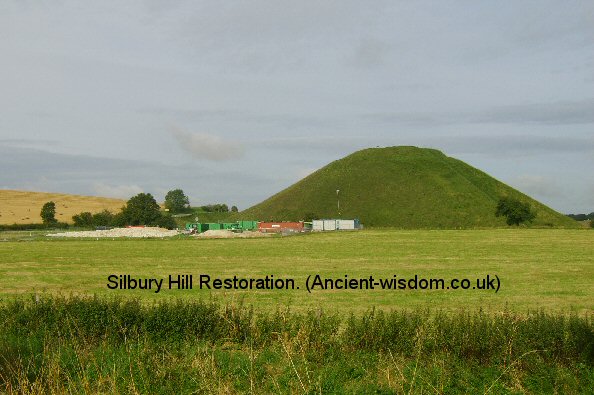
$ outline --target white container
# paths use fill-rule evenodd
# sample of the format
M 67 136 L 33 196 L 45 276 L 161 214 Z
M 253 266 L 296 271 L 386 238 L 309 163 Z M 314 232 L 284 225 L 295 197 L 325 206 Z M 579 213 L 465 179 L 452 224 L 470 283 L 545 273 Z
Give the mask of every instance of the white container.
M 312 220 L 312 231 L 323 231 L 324 229 L 324 221 L 322 220 Z
M 337 229 L 342 230 L 354 230 L 355 228 L 355 220 L 337 220 Z
M 323 226 L 325 231 L 333 231 L 337 229 L 337 221 L 333 219 L 331 220 L 323 220 Z

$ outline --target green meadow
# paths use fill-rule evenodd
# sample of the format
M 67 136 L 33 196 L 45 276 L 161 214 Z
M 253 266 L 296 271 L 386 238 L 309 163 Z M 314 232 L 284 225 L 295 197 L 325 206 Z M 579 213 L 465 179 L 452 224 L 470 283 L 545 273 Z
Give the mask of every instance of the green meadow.
M 437 394 L 592 394 L 594 377 L 594 231 L 534 228 L 477 230 L 374 230 L 249 239 L 199 239 L 183 236 L 170 239 L 52 239 L 39 232 L 0 232 L 0 393 L 15 394 L 109 393 L 120 394 L 262 393 Z M 470 289 L 365 289 L 305 290 L 306 277 L 319 275 L 323 279 L 391 279 L 443 279 L 448 286 L 452 279 L 469 279 Z M 218 278 L 258 278 L 293 279 L 298 290 L 199 290 L 200 274 Z M 162 279 L 192 274 L 194 289 L 128 290 L 107 288 L 109 275 Z M 499 289 L 472 289 L 477 278 L 499 278 Z
M 367 230 L 355 232 L 309 234 L 300 236 L 247 239 L 200 239 L 190 238 L 134 240 L 71 239 L 61 240 L 46 238 L 39 233 L 0 233 L 0 246 L 0 295 L 5 299 L 27 294 L 95 295 L 140 298 L 143 302 L 176 298 L 193 299 L 198 298 L 253 305 L 255 309 L 272 310 L 281 305 L 295 310 L 320 309 L 342 312 L 364 312 L 371 308 L 402 309 L 482 310 L 494 313 L 506 309 L 520 313 L 544 309 L 550 312 L 593 313 L 594 307 L 594 233 L 587 230 L 541 229 L 494 229 L 490 230 Z M 390 279 L 443 279 L 447 287 L 452 279 L 468 279 L 474 287 L 477 279 L 499 277 L 499 290 L 459 289 L 337 289 L 314 289 L 311 293 L 306 290 L 306 277 L 318 275 L 323 279 L 359 279 L 363 278 Z M 298 290 L 265 290 L 199 289 L 200 275 L 209 275 L 211 279 L 258 278 L 293 279 Z M 129 275 L 136 279 L 152 278 L 164 280 L 161 291 L 108 289 L 108 275 Z M 193 274 L 193 289 L 167 289 L 168 276 Z

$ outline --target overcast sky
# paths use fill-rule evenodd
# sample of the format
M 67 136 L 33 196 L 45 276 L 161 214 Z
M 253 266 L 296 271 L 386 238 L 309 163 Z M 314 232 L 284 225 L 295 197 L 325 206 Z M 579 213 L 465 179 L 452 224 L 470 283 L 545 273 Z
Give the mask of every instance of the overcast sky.
M 484 171 L 564 213 L 594 212 L 594 3 L 590 1 L 309 1 L 88 1 L 0 0 L 0 187 L 128 198 L 141 191 L 152 193 L 160 200 L 169 189 L 182 188 L 194 204 L 225 202 L 246 209 L 328 163 L 365 147 L 404 145 L 437 148 Z

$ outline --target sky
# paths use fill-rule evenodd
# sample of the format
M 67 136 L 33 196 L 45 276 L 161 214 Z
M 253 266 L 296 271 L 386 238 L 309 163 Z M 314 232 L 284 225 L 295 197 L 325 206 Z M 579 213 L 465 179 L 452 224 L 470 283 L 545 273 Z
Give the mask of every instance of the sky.
M 224 202 L 245 210 L 325 165 L 362 148 L 407 145 L 434 148 L 476 167 L 563 213 L 588 213 L 594 211 L 594 3 L 590 1 L 372 1 L 236 1 L 132 0 L 128 1 L 0 0 L 0 189 L 19 189 L 128 198 L 140 192 L 149 192 L 161 201 L 168 190 L 182 188 L 194 205 Z

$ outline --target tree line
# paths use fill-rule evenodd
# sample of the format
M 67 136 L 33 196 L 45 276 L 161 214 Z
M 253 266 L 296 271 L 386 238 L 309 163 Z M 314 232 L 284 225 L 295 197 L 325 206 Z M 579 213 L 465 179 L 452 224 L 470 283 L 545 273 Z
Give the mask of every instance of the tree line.
M 128 200 L 125 206 L 124 205 L 119 213 L 113 213 L 107 210 L 93 214 L 89 212 L 82 212 L 73 216 L 74 227 L 111 227 L 134 226 L 144 225 L 147 226 L 154 226 L 171 229 L 177 227 L 175 220 L 169 213 L 163 212 L 152 194 L 148 193 L 139 193 Z
M 177 226 L 172 214 L 187 213 L 192 211 L 188 196 L 180 189 L 173 189 L 166 194 L 164 203 L 165 211 L 164 213 L 151 193 L 140 193 L 130 198 L 120 212 L 116 213 L 106 210 L 94 214 L 87 211 L 75 214 L 72 218 L 75 227 L 115 227 L 144 225 L 149 226 L 156 226 L 171 229 Z M 44 204 L 40 213 L 44 227 L 65 227 L 60 225 L 67 225 L 58 222 L 55 217 L 56 211 L 55 202 L 51 201 Z M 227 204 L 210 204 L 197 208 L 205 212 L 238 212 L 238 207 L 232 206 L 230 210 Z
M 579 221 L 594 220 L 594 212 L 589 213 L 591 214 L 567 214 L 567 216 L 577 221 Z

